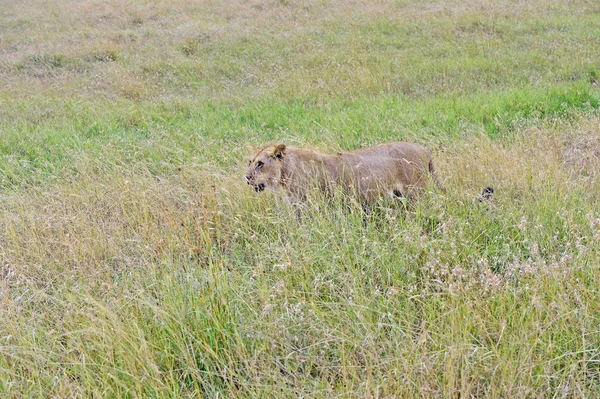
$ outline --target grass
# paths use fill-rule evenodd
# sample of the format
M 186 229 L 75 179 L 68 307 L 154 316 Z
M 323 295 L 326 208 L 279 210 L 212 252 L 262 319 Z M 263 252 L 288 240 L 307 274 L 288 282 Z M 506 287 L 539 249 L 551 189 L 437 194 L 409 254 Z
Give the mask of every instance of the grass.
M 439 0 L 416 4 L 405 1 L 356 2 L 192 2 L 185 0 L 158 2 L 75 2 L 32 0 L 4 5 L 0 42 L 0 326 L 0 397 L 596 397 L 600 388 L 598 276 L 600 261 L 600 210 L 596 193 L 600 190 L 599 73 L 600 8 L 594 2 L 539 0 L 524 2 L 496 2 Z M 316 200 L 298 218 L 278 194 L 255 195 L 242 179 L 250 146 L 280 141 L 330 151 L 361 147 L 391 140 L 412 140 L 431 148 L 448 193 L 430 192 L 406 209 L 383 207 L 370 216 L 347 202 Z M 487 185 L 495 186 L 496 198 L 487 204 L 474 200 Z

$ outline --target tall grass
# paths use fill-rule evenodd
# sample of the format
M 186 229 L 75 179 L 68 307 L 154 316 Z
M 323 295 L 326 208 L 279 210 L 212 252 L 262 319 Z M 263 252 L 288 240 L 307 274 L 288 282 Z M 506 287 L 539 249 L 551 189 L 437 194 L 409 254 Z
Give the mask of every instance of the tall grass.
M 262 2 L 64 2 L 34 0 L 6 4 L 0 22 L 0 248 L 0 397 L 595 397 L 600 389 L 598 277 L 600 246 L 598 93 L 598 5 L 586 1 L 464 2 Z M 413 140 L 431 148 L 447 194 L 433 190 L 407 207 L 384 203 L 369 215 L 350 201 L 315 199 L 298 215 L 277 192 L 256 195 L 242 181 L 249 146 L 278 141 L 334 152 L 390 140 Z M 477 202 L 477 197 L 488 184 L 497 190 L 493 201 Z

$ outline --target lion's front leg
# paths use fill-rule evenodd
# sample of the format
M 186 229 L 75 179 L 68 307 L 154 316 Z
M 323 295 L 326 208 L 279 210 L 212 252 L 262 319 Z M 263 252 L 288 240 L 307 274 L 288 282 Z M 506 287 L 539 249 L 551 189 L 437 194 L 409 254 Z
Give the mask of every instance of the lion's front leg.
M 286 202 L 289 207 L 293 208 L 297 218 L 299 218 L 302 211 L 306 206 L 306 198 L 303 196 L 289 192 L 288 193 L 285 197 Z

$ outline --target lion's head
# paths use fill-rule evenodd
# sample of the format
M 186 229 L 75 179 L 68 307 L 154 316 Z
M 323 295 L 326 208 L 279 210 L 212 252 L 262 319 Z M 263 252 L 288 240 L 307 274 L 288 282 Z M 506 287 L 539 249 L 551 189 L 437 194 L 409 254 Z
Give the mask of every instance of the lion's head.
M 248 170 L 245 177 L 247 184 L 253 186 L 256 192 L 260 192 L 266 189 L 276 190 L 281 180 L 281 171 L 286 149 L 285 144 L 278 144 L 280 145 L 267 147 L 257 151 L 249 162 Z

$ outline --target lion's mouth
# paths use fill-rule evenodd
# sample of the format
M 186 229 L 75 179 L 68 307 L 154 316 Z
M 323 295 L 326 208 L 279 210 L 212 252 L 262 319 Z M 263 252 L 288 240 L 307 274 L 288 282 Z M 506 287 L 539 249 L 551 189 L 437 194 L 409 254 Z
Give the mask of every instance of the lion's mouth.
M 256 192 L 260 192 L 264 191 L 265 187 L 265 184 L 261 183 L 254 186 L 255 193 Z

